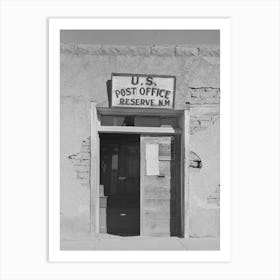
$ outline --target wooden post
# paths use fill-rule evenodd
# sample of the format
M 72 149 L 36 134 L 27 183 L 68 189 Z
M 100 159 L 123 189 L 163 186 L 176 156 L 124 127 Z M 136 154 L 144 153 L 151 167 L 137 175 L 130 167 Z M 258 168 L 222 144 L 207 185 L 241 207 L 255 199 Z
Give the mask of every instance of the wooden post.
M 181 124 L 183 132 L 182 134 L 181 149 L 181 153 L 182 157 L 181 161 L 182 165 L 182 171 L 181 169 L 182 174 L 183 198 L 183 207 L 182 211 L 183 215 L 183 219 L 184 229 L 183 227 L 184 234 L 183 234 L 185 238 L 188 238 L 189 236 L 190 231 L 189 226 L 189 214 L 190 216 L 189 209 L 189 169 L 190 135 L 190 110 L 186 108 L 182 117 L 182 121 Z
M 90 223 L 91 227 L 90 227 L 92 235 L 99 233 L 99 186 L 100 182 L 99 177 L 100 176 L 99 171 L 99 155 L 100 151 L 99 144 L 99 136 L 98 131 L 99 125 L 97 113 L 96 105 L 93 101 L 91 104 L 91 160 L 90 165 L 91 163 L 90 174 Z

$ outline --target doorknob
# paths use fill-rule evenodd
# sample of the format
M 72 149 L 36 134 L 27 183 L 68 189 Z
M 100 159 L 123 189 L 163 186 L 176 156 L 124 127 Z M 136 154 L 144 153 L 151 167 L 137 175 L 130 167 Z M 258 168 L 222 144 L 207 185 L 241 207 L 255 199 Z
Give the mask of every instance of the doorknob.
M 118 179 L 121 180 L 125 180 L 127 178 L 123 176 L 119 176 Z

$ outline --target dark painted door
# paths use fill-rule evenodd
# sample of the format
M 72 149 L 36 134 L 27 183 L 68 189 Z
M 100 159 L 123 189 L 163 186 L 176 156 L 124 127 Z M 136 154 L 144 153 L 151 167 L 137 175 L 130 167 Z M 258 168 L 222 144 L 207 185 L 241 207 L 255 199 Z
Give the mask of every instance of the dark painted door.
M 101 142 L 101 184 L 104 185 L 104 194 L 108 197 L 107 202 L 107 233 L 125 236 L 128 235 L 140 235 L 140 139 L 139 135 L 104 134 L 100 136 Z

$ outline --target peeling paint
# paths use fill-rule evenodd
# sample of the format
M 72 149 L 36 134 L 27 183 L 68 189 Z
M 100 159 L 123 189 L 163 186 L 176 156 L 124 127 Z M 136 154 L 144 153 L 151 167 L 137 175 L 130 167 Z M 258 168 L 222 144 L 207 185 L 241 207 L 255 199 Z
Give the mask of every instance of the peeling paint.
M 214 204 L 218 206 L 220 206 L 220 185 L 218 185 L 218 186 L 214 192 L 207 197 L 207 202 L 210 204 Z
M 208 203 L 208 198 L 207 198 L 204 200 L 203 200 L 197 196 L 193 196 L 190 202 L 192 208 L 193 207 L 199 207 L 205 209 L 218 209 L 219 207 L 218 205 L 214 204 Z
M 90 137 L 89 137 L 85 139 L 87 140 L 83 140 L 81 146 L 80 152 L 77 153 L 72 155 L 69 155 L 68 158 L 72 163 L 73 164 L 76 176 L 82 186 L 89 187 L 89 182 L 90 162 Z

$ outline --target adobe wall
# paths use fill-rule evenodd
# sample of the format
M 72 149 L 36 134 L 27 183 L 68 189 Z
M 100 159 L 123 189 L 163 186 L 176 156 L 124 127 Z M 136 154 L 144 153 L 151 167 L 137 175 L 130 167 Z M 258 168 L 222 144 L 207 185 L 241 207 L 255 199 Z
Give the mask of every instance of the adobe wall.
M 110 78 L 112 72 L 121 73 L 130 73 L 176 75 L 176 90 L 175 109 L 183 109 L 189 103 L 191 107 L 191 127 L 190 148 L 201 160 L 202 168 L 190 168 L 190 237 L 219 236 L 219 142 L 220 64 L 220 55 L 219 48 L 207 46 L 175 46 L 171 47 L 159 46 L 108 46 L 61 44 L 61 58 L 61 233 L 63 238 L 68 239 L 88 238 L 90 229 L 89 208 L 90 204 L 89 197 L 89 174 L 90 152 L 89 140 L 90 134 L 90 101 L 96 102 L 98 106 L 108 106 L 108 100 L 106 83 Z

